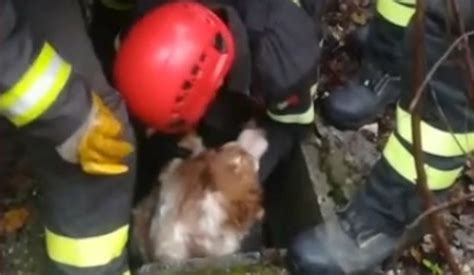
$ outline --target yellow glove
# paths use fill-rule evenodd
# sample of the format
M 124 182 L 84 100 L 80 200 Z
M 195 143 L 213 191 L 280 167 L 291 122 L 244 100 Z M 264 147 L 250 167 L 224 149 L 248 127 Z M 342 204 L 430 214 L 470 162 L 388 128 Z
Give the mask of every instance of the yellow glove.
M 78 160 L 85 172 L 89 174 L 100 175 L 115 175 L 127 172 L 129 168 L 123 162 L 124 158 L 133 152 L 133 146 L 129 143 L 123 140 L 123 128 L 121 123 L 97 95 L 93 94 L 93 106 L 96 110 L 93 120 L 80 141 L 78 149 Z

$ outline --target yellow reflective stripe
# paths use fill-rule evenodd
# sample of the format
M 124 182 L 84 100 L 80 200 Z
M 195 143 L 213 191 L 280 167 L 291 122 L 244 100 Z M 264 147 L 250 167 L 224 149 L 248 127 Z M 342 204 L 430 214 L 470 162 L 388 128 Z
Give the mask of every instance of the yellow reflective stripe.
M 414 158 L 410 152 L 402 145 L 395 135 L 392 134 L 383 152 L 384 157 L 396 172 L 412 183 L 416 183 L 416 178 L 417 178 Z M 428 185 L 431 190 L 438 190 L 445 189 L 451 186 L 462 171 L 462 167 L 451 170 L 441 170 L 425 164 L 424 165 L 427 177 Z
M 301 7 L 301 5 L 300 0 L 290 0 L 299 7 Z
M 124 275 L 131 275 L 131 272 L 129 271 L 127 271 L 122 274 Z
M 399 26 L 406 27 L 415 11 L 415 7 L 408 7 L 401 4 L 415 4 L 415 1 L 408 1 L 386 0 L 377 0 L 377 6 L 376 8 L 379 14 L 387 20 L 392 23 Z
M 434 155 L 448 157 L 460 156 L 464 155 L 468 152 L 474 150 L 474 132 L 463 134 L 446 132 L 438 129 L 422 121 L 421 124 L 422 141 L 423 151 Z M 408 142 L 412 145 L 412 137 L 411 114 L 404 110 L 399 106 L 397 106 L 397 111 L 396 115 L 397 119 L 397 132 Z
M 54 50 L 49 44 L 45 43 L 38 56 L 28 70 L 12 88 L 0 96 L 0 113 L 4 114 L 12 123 L 19 127 L 23 126 L 33 121 L 43 114 L 54 102 L 66 83 L 71 72 L 71 66 L 62 60 L 60 56 L 56 54 Z
M 111 9 L 119 10 L 122 11 L 129 10 L 133 8 L 133 3 L 130 1 L 111 0 L 101 0 L 102 4 L 107 7 Z
M 110 262 L 121 255 L 125 247 L 128 237 L 128 230 L 129 226 L 125 225 L 114 231 L 104 235 L 79 239 L 72 238 L 56 234 L 47 229 L 46 230 L 46 242 L 48 255 L 53 261 L 64 264 L 82 268 L 99 266 L 104 265 Z
M 270 110 L 267 110 L 267 115 L 272 119 L 279 122 L 284 123 L 308 124 L 314 121 L 315 114 L 314 110 L 314 106 L 312 102 L 309 108 L 303 113 L 297 114 L 285 114 L 281 115 L 272 113 Z

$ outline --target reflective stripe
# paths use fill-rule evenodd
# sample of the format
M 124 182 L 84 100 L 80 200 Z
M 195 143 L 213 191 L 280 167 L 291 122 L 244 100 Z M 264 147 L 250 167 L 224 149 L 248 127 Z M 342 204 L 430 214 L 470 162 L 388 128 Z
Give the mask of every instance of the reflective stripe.
M 416 5 L 414 0 L 409 1 L 391 0 L 377 0 L 377 12 L 387 20 L 392 23 L 399 26 L 406 27 L 415 11 L 415 7 L 408 7 L 402 4 L 409 4 Z
M 300 0 L 290 0 L 299 7 L 301 7 L 301 3 Z
M 315 99 L 317 95 L 317 91 L 319 83 L 320 82 L 317 82 L 311 86 L 310 89 L 311 98 L 314 99 Z
M 474 132 L 463 134 L 446 132 L 438 129 L 422 121 L 421 124 L 422 141 L 423 151 L 434 155 L 447 157 L 462 156 L 474 149 Z M 399 106 L 397 106 L 397 132 L 408 142 L 412 144 L 411 114 L 404 110 Z
M 60 57 L 49 44 L 45 43 L 38 56 L 28 70 L 12 88 L 0 96 L 0 112 L 8 118 L 13 123 L 19 127 L 23 126 L 33 121 L 47 111 L 54 102 L 65 85 L 71 73 L 71 66 Z
M 101 0 L 101 3 L 105 6 L 111 9 L 113 9 L 123 11 L 129 10 L 133 8 L 133 4 L 131 1 L 127 0 L 123 1 L 117 0 Z
M 129 226 L 125 225 L 114 231 L 104 235 L 93 237 L 78 239 L 62 236 L 52 232 L 46 228 L 46 239 L 47 251 L 50 258 L 56 262 L 81 268 L 105 265 L 121 255 L 123 253 L 128 237 L 128 230 Z
M 312 102 L 309 108 L 304 113 L 296 114 L 285 114 L 281 115 L 272 113 L 270 110 L 267 110 L 267 113 L 270 118 L 276 121 L 283 123 L 291 123 L 304 124 L 308 124 L 314 121 L 315 114 L 314 110 L 314 106 Z
M 122 274 L 124 275 L 131 275 L 131 272 L 129 271 L 127 271 Z
M 416 183 L 417 174 L 416 173 L 414 157 L 412 155 L 400 142 L 392 133 L 383 152 L 384 157 L 396 172 L 412 183 Z M 462 171 L 462 167 L 452 170 L 442 170 L 432 167 L 427 164 L 424 165 L 427 177 L 428 185 L 431 190 L 439 190 L 448 188 L 453 184 Z

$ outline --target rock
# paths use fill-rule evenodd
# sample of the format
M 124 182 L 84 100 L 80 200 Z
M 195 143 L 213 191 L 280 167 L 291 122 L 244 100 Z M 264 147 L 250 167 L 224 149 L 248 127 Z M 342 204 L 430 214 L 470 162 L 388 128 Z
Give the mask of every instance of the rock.
M 458 229 L 454 230 L 454 235 L 458 240 L 459 241 L 461 246 L 466 249 L 472 251 L 474 251 L 474 234 L 473 236 L 472 232 L 468 232 L 465 230 Z
M 426 234 L 423 238 L 423 240 L 421 244 L 421 246 L 423 250 L 423 252 L 427 253 L 431 253 L 434 251 L 435 251 L 436 246 L 434 242 L 434 236 L 430 234 Z
M 322 170 L 327 174 L 329 184 L 334 188 L 340 190 L 345 199 L 351 197 L 354 192 L 358 190 L 363 181 L 363 179 L 368 173 L 379 157 L 380 153 L 377 149 L 376 144 L 370 141 L 359 131 L 342 131 L 338 130 L 333 127 L 324 125 L 321 121 L 316 122 L 317 131 L 321 136 L 321 143 L 320 148 Z

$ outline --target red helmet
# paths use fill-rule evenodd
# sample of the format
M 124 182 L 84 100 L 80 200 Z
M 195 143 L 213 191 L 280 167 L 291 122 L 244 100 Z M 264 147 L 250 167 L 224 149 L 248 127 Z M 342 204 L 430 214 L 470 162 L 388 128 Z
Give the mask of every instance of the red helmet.
M 231 32 L 224 22 L 213 11 L 199 3 L 190 1 L 182 1 L 165 4 L 147 14 L 132 27 L 119 48 L 114 68 L 114 78 L 118 89 L 122 94 L 132 113 L 150 127 L 168 133 L 179 133 L 193 128 L 200 120 L 222 84 L 233 62 L 235 54 L 234 42 Z

